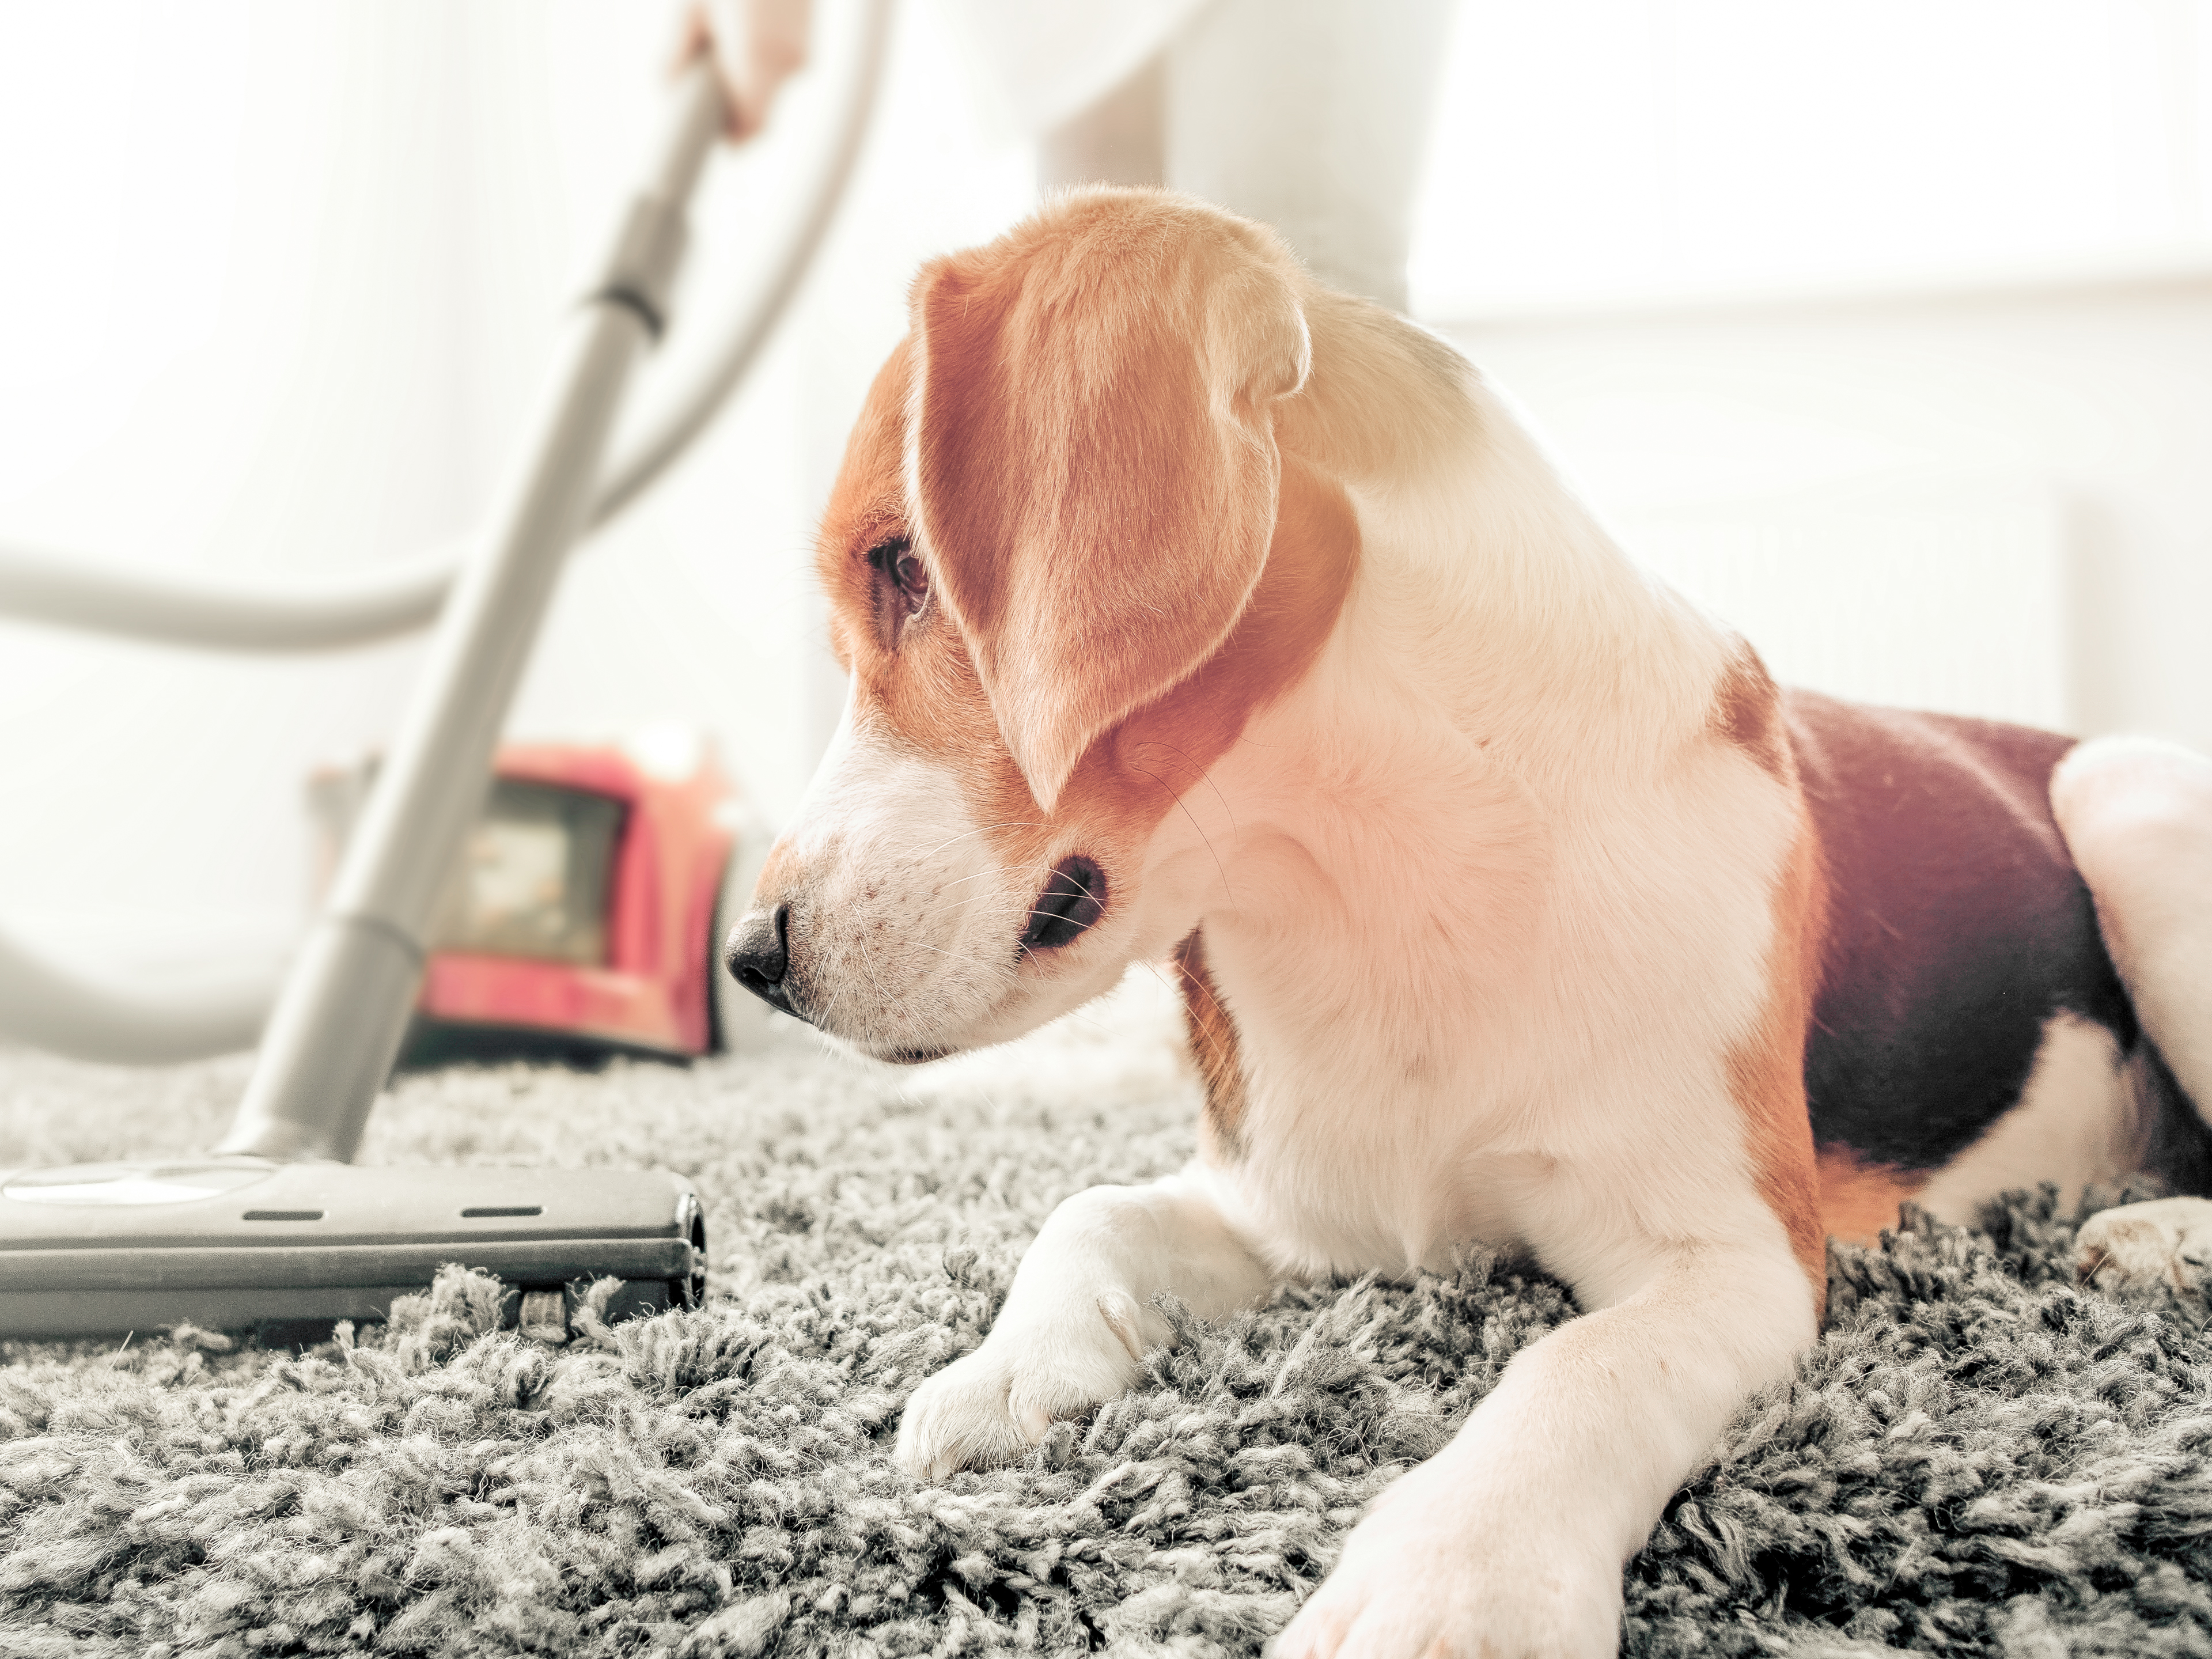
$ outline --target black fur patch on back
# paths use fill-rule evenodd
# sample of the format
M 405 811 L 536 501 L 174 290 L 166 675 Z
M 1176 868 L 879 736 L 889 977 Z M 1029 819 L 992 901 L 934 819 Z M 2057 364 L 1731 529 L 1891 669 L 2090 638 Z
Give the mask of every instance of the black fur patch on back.
M 2017 1102 L 2049 1018 L 2065 1009 L 2110 1028 L 2124 1052 L 2138 1039 L 2133 1012 L 2104 946 L 2089 893 L 2073 866 L 2047 801 L 2049 775 L 2074 739 L 2002 723 L 1846 704 L 1815 693 L 1785 692 L 1784 711 L 1810 814 L 1822 845 L 1827 884 L 1827 932 L 1807 1054 L 1807 1088 L 1815 1143 L 1848 1146 L 1866 1161 L 1922 1170 L 1945 1164 Z

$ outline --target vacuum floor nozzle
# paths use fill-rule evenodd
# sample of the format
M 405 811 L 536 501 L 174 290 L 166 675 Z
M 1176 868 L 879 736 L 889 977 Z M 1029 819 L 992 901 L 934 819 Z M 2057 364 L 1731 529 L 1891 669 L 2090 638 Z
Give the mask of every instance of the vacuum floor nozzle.
M 494 1274 L 508 1287 L 507 1321 L 540 1338 L 560 1340 L 582 1290 L 608 1276 L 623 1281 L 604 1309 L 610 1319 L 701 1304 L 706 1262 L 703 1218 L 691 1183 L 669 1172 L 355 1166 L 331 1163 L 284 1164 L 252 1157 L 206 1157 L 93 1164 L 0 1174 L 0 1336 L 30 1340 L 100 1336 L 191 1325 L 220 1330 L 385 1319 L 395 1297 L 427 1289 L 440 1267 L 455 1264 Z

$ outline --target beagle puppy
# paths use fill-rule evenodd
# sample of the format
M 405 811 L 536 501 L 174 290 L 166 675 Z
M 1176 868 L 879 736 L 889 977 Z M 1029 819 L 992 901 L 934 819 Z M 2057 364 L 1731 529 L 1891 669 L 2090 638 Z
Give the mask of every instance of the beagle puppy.
M 1583 1315 L 1520 1353 L 1449 1447 L 1391 1486 L 1276 1646 L 1278 1655 L 1608 1654 L 1617 1648 L 1623 1565 L 1749 1392 L 1787 1378 L 1823 1317 L 1825 1237 L 1869 1237 L 1907 1197 L 1953 1220 L 2002 1189 L 2161 1167 L 2182 1190 L 2212 1188 L 2212 762 L 2152 743 L 2095 742 L 1777 690 L 1751 647 L 1626 558 L 1464 359 L 1407 321 L 1314 283 L 1268 230 L 1169 193 L 1105 191 L 1062 197 L 994 243 L 927 264 L 911 289 L 911 329 L 873 383 L 822 526 L 817 560 L 850 692 L 835 743 L 726 948 L 728 968 L 756 994 L 869 1056 L 909 1064 L 1015 1037 L 1113 988 L 1133 962 L 1171 963 L 1206 1095 L 1197 1159 L 1172 1179 L 1077 1194 L 1042 1227 L 985 1343 L 915 1391 L 896 1455 L 919 1478 L 1021 1457 L 1052 1425 L 1124 1390 L 1170 1331 L 1158 1297 L 1220 1320 L 1286 1280 L 1444 1267 L 1462 1241 L 1516 1242 L 1572 1287 Z M 2172 1273 L 2212 1206 L 2188 1200 L 2111 1213 L 2084 1240 L 2101 1273 Z

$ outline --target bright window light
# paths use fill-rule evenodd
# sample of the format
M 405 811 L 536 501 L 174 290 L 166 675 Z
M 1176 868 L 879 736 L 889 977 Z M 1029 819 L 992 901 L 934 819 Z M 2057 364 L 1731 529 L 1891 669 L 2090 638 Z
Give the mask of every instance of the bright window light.
M 1948 283 L 2205 258 L 2212 212 L 2212 13 L 2193 0 L 1864 0 L 1844 8 L 1778 0 L 1579 0 L 1571 6 L 1466 0 L 1448 64 L 1411 266 L 1415 309 L 1435 318 L 1468 318 L 1533 303 L 1645 299 L 1669 293 Z

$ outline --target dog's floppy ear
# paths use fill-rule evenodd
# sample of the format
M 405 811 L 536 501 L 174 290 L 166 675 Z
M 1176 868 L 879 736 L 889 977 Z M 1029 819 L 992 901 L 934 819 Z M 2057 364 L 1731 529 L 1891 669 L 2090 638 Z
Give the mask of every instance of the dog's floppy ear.
M 1106 191 L 1064 198 L 1000 242 L 926 266 L 911 297 L 917 378 L 908 421 L 908 489 L 933 584 L 963 635 L 1006 742 L 1038 804 L 1048 812 L 1085 748 L 1129 713 L 1174 687 L 1218 648 L 1243 612 L 1261 574 L 1273 530 L 1279 469 L 1271 404 L 1303 385 L 1310 351 L 1289 255 L 1262 229 L 1171 197 Z

